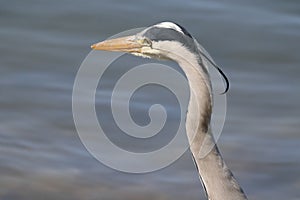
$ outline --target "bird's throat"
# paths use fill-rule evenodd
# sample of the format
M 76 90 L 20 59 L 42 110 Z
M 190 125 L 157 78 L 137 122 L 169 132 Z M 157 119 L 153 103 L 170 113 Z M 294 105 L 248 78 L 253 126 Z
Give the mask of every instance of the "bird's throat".
M 188 79 L 190 90 L 190 98 L 186 120 L 186 131 L 190 146 L 190 149 L 193 155 L 195 163 L 197 167 L 200 179 L 202 180 L 203 186 L 206 191 L 209 200 L 243 200 L 247 199 L 245 195 L 231 172 L 227 167 L 215 143 L 211 130 L 210 124 L 212 109 L 212 94 L 208 75 L 200 68 L 195 68 L 194 66 L 186 67 L 189 65 L 184 65 L 183 69 Z

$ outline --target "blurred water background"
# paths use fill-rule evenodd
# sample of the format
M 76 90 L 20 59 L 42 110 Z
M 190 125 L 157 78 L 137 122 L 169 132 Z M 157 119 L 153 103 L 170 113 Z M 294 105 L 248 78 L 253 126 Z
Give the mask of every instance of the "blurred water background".
M 77 0 L 25 1 L 10 0 L 0 2 L 0 58 L 0 200 L 16 200 L 53 199 L 68 200 L 83 199 L 88 200 L 99 199 L 103 200 L 116 199 L 128 200 L 141 199 L 206 199 L 188 151 L 172 165 L 159 171 L 141 175 L 123 173 L 110 169 L 93 158 L 82 145 L 75 129 L 72 114 L 72 89 L 77 70 L 85 57 L 90 51 L 89 45 L 125 30 L 140 27 L 145 27 L 164 20 L 172 20 L 182 25 L 206 48 L 228 76 L 232 85 L 227 97 L 228 103 L 226 122 L 221 137 L 218 142 L 224 157 L 250 199 L 289 199 L 293 200 L 300 199 L 300 136 L 299 132 L 300 112 L 299 106 L 300 98 L 300 55 L 300 2 L 289 0 L 219 1 L 190 0 L 184 1 L 144 1 L 130 0 L 118 1 L 114 0 L 90 1 Z M 136 101 L 137 111 L 154 100 L 149 96 Z M 98 112 L 110 102 L 98 100 Z M 109 121 L 105 125 L 110 128 Z

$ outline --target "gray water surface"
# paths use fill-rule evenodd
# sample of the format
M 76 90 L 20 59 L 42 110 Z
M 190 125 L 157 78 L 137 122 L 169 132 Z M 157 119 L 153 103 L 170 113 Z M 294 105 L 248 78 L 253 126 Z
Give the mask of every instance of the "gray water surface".
M 0 187 L 0 199 L 8 200 L 61 199 L 83 199 L 87 200 L 98 199 L 104 200 L 113 199 L 131 200 L 138 199 L 205 199 L 198 177 L 189 152 L 185 153 L 182 157 L 170 166 L 159 171 L 141 175 L 121 173 L 105 166 L 92 157 L 81 143 L 74 125 L 72 113 L 72 90 L 75 77 L 81 63 L 90 51 L 89 45 L 123 31 L 129 29 L 148 26 L 161 21 L 170 20 L 181 24 L 206 48 L 230 79 L 231 87 L 227 95 L 228 102 L 226 123 L 218 143 L 225 159 L 250 199 L 300 199 L 300 136 L 299 132 L 300 112 L 299 106 L 300 62 L 300 2 L 291 0 L 229 1 L 205 1 L 201 0 L 167 1 L 106 0 L 102 1 L 63 0 L 39 1 L 34 0 L 20 1 L 13 0 L 0 2 L 0 57 Z M 153 101 L 152 95 L 136 95 L 133 113 L 143 116 Z M 98 112 L 109 105 L 109 99 L 96 98 Z M 108 119 L 106 126 L 109 131 L 112 126 Z M 177 124 L 176 118 L 171 118 L 171 123 Z M 167 110 L 172 111 L 172 101 Z M 167 93 L 166 98 L 160 101 L 169 101 Z M 165 96 L 157 96 L 158 100 Z M 128 142 L 128 146 L 136 145 Z

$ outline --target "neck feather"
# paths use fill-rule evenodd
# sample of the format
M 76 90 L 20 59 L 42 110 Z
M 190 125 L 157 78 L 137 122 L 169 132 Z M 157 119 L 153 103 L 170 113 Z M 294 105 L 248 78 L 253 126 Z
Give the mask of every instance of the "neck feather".
M 210 123 L 212 108 L 212 96 L 210 80 L 207 70 L 193 54 L 187 55 L 184 60 L 180 59 L 178 63 L 181 67 L 186 75 L 190 86 L 190 99 L 188 107 L 188 111 L 186 121 L 186 130 L 192 154 L 199 173 L 199 176 L 206 191 L 209 200 L 231 200 L 233 199 L 238 200 L 247 199 L 245 195 L 231 172 L 227 167 L 220 154 L 210 130 Z

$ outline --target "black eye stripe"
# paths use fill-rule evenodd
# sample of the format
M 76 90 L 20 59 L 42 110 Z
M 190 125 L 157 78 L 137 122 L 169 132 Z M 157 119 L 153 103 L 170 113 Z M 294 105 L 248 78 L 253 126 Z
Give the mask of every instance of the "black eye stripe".
M 191 38 L 192 38 L 191 34 L 183 27 L 180 25 L 176 23 L 172 22 L 173 23 L 179 27 L 185 35 Z
M 152 40 L 156 41 L 163 40 L 175 40 L 179 41 L 186 37 L 187 38 L 192 39 L 192 36 L 189 34 L 182 34 L 184 33 L 178 31 L 171 28 L 170 28 L 152 27 L 143 34 L 143 36 L 147 37 Z

